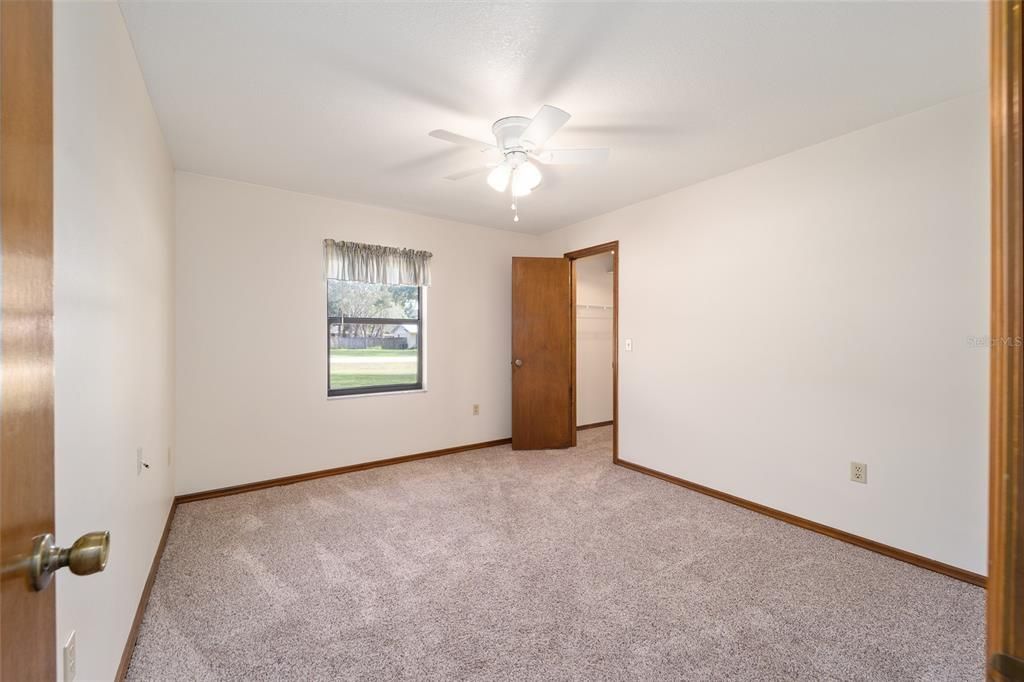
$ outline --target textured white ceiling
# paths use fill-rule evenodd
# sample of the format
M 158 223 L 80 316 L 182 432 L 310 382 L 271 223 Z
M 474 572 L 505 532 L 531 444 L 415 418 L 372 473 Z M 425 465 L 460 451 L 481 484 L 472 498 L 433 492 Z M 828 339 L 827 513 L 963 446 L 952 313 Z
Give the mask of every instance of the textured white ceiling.
M 986 6 L 982 3 L 707 3 L 664 4 L 316 3 L 122 1 L 121 5 L 160 121 L 179 169 L 508 229 L 541 233 L 985 87 Z M 546 168 L 543 188 L 521 202 L 521 222 L 513 225 L 507 200 L 486 186 L 483 175 L 453 183 L 442 176 L 476 165 L 479 154 L 426 136 L 437 127 L 491 141 L 490 124 L 502 115 L 532 115 L 543 102 L 568 110 L 574 117 L 549 143 L 550 147 L 608 146 L 611 159 L 601 166 Z

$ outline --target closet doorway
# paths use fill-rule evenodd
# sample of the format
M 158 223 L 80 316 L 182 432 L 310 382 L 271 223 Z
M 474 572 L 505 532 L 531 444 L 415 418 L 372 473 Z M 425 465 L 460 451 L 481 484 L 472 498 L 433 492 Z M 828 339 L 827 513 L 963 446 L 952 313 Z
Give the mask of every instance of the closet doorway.
M 576 445 L 576 431 L 611 425 L 613 437 L 613 462 L 618 460 L 618 300 L 619 247 L 617 241 L 566 253 L 571 265 L 572 315 L 572 392 L 573 445 Z

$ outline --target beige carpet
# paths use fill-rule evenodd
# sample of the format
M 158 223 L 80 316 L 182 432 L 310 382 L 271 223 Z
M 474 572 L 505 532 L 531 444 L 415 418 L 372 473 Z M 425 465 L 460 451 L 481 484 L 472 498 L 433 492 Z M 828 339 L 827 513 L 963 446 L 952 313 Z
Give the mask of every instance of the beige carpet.
M 130 680 L 337 680 L 360 679 L 968 680 L 982 679 L 984 590 L 812 533 L 610 464 L 609 428 L 581 432 L 578 449 L 516 454 L 505 446 L 179 506 L 128 674 Z

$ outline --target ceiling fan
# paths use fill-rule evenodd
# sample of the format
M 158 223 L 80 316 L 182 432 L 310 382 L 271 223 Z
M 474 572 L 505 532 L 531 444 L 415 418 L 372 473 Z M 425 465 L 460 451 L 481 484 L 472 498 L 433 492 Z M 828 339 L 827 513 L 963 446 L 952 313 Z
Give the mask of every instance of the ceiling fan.
M 518 223 L 517 199 L 531 193 L 542 182 L 542 174 L 535 162 L 546 165 L 584 164 L 602 162 L 608 158 L 609 149 L 545 149 L 544 144 L 570 119 L 570 114 L 556 107 L 544 105 L 533 118 L 516 116 L 500 118 L 491 126 L 497 144 L 480 141 L 444 130 L 430 131 L 430 136 L 452 143 L 473 148 L 487 155 L 488 162 L 477 167 L 446 176 L 450 180 L 461 180 L 488 171 L 487 184 L 500 193 L 512 189 L 514 221 Z

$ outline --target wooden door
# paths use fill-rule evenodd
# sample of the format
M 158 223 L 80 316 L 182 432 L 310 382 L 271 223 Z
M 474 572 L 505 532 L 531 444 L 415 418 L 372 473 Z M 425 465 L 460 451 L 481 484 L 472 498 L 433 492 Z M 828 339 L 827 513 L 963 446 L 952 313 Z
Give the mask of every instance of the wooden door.
M 1022 151 L 1022 76 L 1023 2 L 996 0 L 990 4 L 991 23 L 992 221 L 992 284 L 990 414 L 990 514 L 987 637 L 988 678 L 995 680 L 1024 680 L 1024 449 L 1024 348 L 1021 344 L 1024 332 L 1024 200 L 1021 195 L 1024 184 L 1024 155 Z
M 36 592 L 30 585 L 24 565 L 35 535 L 54 532 L 53 468 L 52 257 L 53 184 L 52 126 L 52 6 L 48 0 L 1 0 L 0 5 L 0 258 L 2 297 L 0 312 L 0 564 L 4 568 L 0 588 L 0 679 L 4 682 L 56 679 L 55 586 Z
M 512 273 L 512 449 L 568 448 L 572 445 L 575 426 L 572 422 L 572 302 L 570 261 L 564 258 L 513 258 Z

